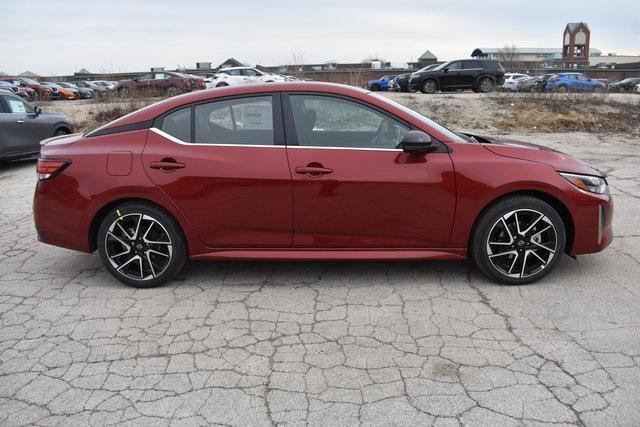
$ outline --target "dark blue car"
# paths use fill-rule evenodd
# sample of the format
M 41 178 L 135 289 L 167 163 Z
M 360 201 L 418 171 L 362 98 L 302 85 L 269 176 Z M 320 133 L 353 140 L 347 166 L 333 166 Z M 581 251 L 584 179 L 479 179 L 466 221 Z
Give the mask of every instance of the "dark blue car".
M 546 90 L 550 92 L 586 92 L 584 91 L 593 92 L 604 92 L 606 88 L 604 83 L 595 79 L 591 79 L 580 73 L 558 73 L 547 80 L 546 86 Z
M 366 87 L 367 89 L 373 91 L 386 91 L 390 89 L 389 85 L 391 80 L 396 76 L 393 75 L 388 75 L 376 80 L 368 80 Z

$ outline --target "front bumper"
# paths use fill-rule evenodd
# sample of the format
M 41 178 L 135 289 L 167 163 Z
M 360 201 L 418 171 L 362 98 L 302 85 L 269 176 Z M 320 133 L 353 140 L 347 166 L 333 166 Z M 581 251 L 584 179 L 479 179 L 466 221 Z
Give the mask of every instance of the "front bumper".
M 599 252 L 605 249 L 613 241 L 613 223 L 614 205 L 612 197 L 609 194 L 605 195 L 598 195 L 579 191 L 579 195 L 573 197 L 573 203 L 572 212 L 574 231 L 574 237 L 573 244 L 569 251 L 570 255 L 580 255 Z

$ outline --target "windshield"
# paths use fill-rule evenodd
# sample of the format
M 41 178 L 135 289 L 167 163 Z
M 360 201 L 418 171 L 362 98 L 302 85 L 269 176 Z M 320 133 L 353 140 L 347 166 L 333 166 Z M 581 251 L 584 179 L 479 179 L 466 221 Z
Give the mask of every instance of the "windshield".
M 428 126 L 443 134 L 450 140 L 454 142 L 467 142 L 458 135 L 452 131 L 421 114 L 416 111 L 409 108 L 391 99 L 379 94 L 375 93 L 370 93 L 370 95 L 391 104 L 397 108 L 426 124 Z

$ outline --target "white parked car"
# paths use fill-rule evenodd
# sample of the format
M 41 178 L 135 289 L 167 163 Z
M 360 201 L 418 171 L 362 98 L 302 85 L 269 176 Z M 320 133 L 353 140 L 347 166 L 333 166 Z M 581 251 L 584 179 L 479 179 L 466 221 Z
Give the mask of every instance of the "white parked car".
M 252 67 L 230 67 L 219 70 L 212 78 L 211 86 L 216 87 L 233 86 L 251 84 L 277 82 L 284 82 L 286 79 L 282 76 L 262 71 Z
M 635 92 L 638 93 L 640 93 L 640 84 L 638 84 L 635 88 Z
M 506 91 L 510 91 L 514 92 L 518 90 L 517 89 L 518 83 L 523 79 L 531 77 L 525 74 L 517 73 L 505 73 L 504 77 L 506 82 L 501 86 L 501 90 Z

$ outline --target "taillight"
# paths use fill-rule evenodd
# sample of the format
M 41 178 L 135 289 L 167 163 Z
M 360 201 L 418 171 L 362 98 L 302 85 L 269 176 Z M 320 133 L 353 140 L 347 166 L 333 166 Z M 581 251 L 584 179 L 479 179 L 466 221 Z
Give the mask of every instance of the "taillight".
M 58 160 L 38 159 L 36 170 L 37 174 L 39 180 L 44 180 L 49 179 L 54 177 L 63 171 L 72 161 L 66 160 Z

